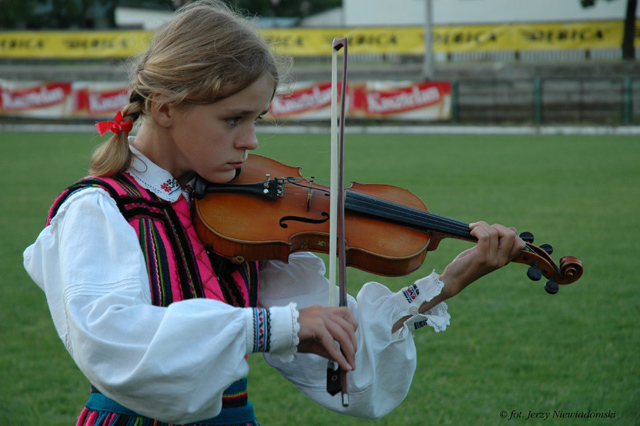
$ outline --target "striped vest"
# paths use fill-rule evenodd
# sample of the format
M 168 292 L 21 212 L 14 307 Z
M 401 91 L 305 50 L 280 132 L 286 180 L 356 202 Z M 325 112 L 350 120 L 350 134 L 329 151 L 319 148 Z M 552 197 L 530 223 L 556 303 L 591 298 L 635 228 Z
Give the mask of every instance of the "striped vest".
M 257 262 L 246 262 L 236 265 L 214 254 L 206 248 L 198 237 L 192 223 L 189 204 L 183 196 L 173 203 L 163 200 L 137 183 L 131 175 L 125 173 L 107 178 L 86 178 L 66 189 L 56 200 L 50 210 L 47 220 L 47 226 L 66 199 L 76 191 L 89 187 L 100 187 L 107 191 L 124 217 L 136 232 L 146 263 L 153 305 L 165 307 L 174 302 L 194 298 L 208 298 L 222 301 L 237 307 L 256 307 L 258 294 L 258 273 Z M 234 418 L 233 411 L 246 413 L 249 407 L 245 377 L 233 385 L 223 393 L 223 410 L 220 416 L 226 419 Z M 249 423 L 251 419 L 245 419 L 245 414 L 241 414 L 237 423 Z M 219 424 L 213 418 L 211 424 Z

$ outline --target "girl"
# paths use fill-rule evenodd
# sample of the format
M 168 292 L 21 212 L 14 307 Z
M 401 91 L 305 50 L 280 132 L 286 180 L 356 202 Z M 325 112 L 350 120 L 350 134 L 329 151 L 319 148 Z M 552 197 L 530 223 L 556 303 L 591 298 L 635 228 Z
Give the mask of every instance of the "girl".
M 46 227 L 24 254 L 25 269 L 46 294 L 57 331 L 73 359 L 92 384 L 91 394 L 77 425 L 164 424 L 232 425 L 258 424 L 246 391 L 247 355 L 263 351 L 265 359 L 313 400 L 332 410 L 368 418 L 383 417 L 397 406 L 408 392 L 415 367 L 415 348 L 410 331 L 426 325 L 442 331 L 450 322 L 445 302 L 478 278 L 510 262 L 525 246 L 512 229 L 480 222 L 469 226 L 479 243 L 456 258 L 440 276 L 435 273 L 394 294 L 378 283 L 368 283 L 348 307 L 327 308 L 328 293 L 323 262 L 310 253 L 293 253 L 288 264 L 273 261 L 233 264 L 208 251 L 196 235 L 191 221 L 189 201 L 191 185 L 196 175 L 217 183 L 229 182 L 257 144 L 254 125 L 267 110 L 280 79 L 277 64 L 269 49 L 247 22 L 220 3 L 188 4 L 158 32 L 132 75 L 130 102 L 112 122 L 97 124 L 100 132 L 111 131 L 114 135 L 94 153 L 89 176 L 64 191 L 51 207 Z M 349 375 L 350 406 L 342 407 L 340 396 L 331 397 L 325 389 L 327 359 L 334 359 Z M 136 137 L 127 136 L 134 123 L 141 123 Z

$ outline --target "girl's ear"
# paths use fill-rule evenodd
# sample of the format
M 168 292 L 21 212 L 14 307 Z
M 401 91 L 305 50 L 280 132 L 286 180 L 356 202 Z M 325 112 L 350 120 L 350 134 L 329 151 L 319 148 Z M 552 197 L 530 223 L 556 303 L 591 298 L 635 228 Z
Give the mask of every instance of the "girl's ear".
M 173 121 L 175 117 L 175 108 L 166 103 L 158 102 L 153 100 L 151 107 L 151 114 L 154 120 L 159 126 L 164 127 L 170 127 L 173 125 Z

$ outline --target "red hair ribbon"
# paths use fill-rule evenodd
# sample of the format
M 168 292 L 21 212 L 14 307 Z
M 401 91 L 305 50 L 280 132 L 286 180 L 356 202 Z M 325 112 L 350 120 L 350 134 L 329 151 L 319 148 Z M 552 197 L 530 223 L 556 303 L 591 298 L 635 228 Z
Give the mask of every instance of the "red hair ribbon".
M 104 135 L 106 132 L 111 131 L 117 134 L 123 131 L 127 136 L 133 128 L 133 123 L 129 121 L 122 121 L 123 117 L 121 111 L 118 111 L 113 121 L 105 121 L 96 123 L 96 127 L 100 136 Z

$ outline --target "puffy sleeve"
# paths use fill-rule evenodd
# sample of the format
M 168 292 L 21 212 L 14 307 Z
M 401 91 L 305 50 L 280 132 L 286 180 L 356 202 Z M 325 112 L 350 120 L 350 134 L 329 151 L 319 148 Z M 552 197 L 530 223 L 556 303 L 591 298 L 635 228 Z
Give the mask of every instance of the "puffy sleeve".
M 24 254 L 24 266 L 35 282 L 44 290 L 58 334 L 76 363 L 91 383 L 109 397 L 139 414 L 170 423 L 183 424 L 217 416 L 221 409 L 222 392 L 232 383 L 248 375 L 248 367 L 245 356 L 255 350 L 253 332 L 256 321 L 256 310 L 252 308 L 236 308 L 216 300 L 194 299 L 174 303 L 167 307 L 158 307 L 151 304 L 148 275 L 136 233 L 120 214 L 114 201 L 102 189 L 92 188 L 74 193 L 62 206 L 56 216 Z M 292 304 L 270 309 L 271 348 L 274 353 L 291 351 L 296 343 L 297 312 Z
M 437 331 L 444 330 L 449 322 L 446 303 L 440 303 L 424 314 L 417 314 L 416 306 L 440 294 L 443 285 L 437 274 L 433 274 L 394 294 L 381 284 L 373 282 L 365 284 L 356 298 L 349 297 L 349 307 L 359 324 L 357 331 L 358 349 L 356 356 L 356 369 L 348 374 L 350 405 L 343 408 L 340 394 L 331 397 L 326 390 L 327 360 L 314 354 L 297 354 L 293 362 L 286 363 L 266 353 L 265 360 L 316 403 L 334 411 L 363 418 L 376 419 L 386 415 L 399 405 L 408 393 L 416 366 L 416 351 L 411 332 L 427 324 Z M 317 304 L 326 306 L 329 302 L 328 281 L 324 276 L 325 270 L 323 262 L 315 255 L 308 253 L 295 253 L 290 256 L 288 265 L 277 261 L 268 262 L 261 270 L 261 286 L 260 301 L 263 306 L 283 306 L 293 301 L 301 308 Z M 392 327 L 399 319 L 411 315 L 400 330 L 392 334 Z

